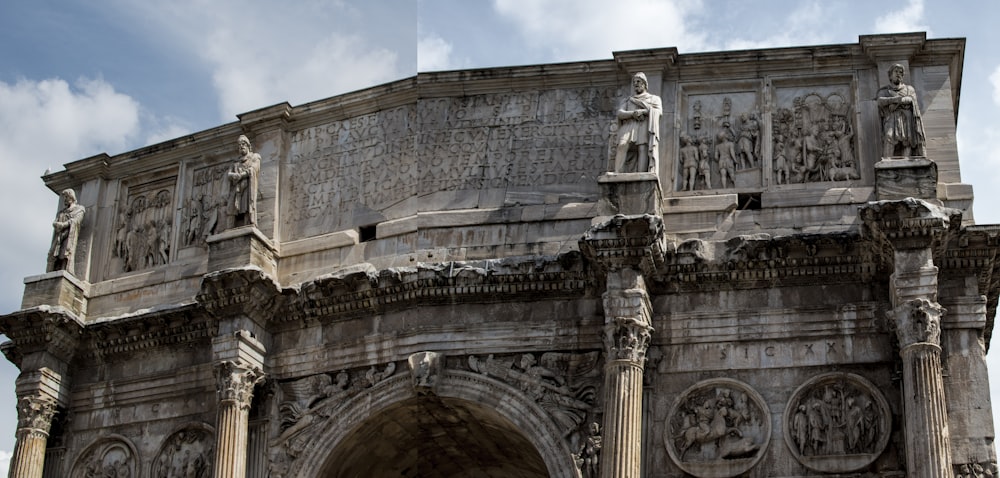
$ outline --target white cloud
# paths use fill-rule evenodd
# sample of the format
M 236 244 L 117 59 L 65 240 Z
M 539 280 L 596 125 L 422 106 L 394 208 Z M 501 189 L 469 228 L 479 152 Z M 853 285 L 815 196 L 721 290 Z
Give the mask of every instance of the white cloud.
M 417 48 L 418 71 L 436 71 L 456 69 L 462 68 L 462 62 L 455 61 L 452 57 L 453 46 L 448 42 L 435 34 L 423 35 L 418 41 Z
M 1000 106 L 1000 65 L 998 65 L 989 76 L 989 81 L 992 88 L 992 98 L 995 105 Z
M 736 37 L 728 39 L 722 49 L 733 50 L 784 47 L 796 45 L 808 45 L 828 43 L 833 40 L 832 32 L 827 27 L 832 14 L 819 2 L 814 1 L 802 3 L 782 17 L 774 27 L 769 29 L 759 28 L 751 31 L 765 31 L 770 33 L 767 37 L 754 40 Z M 748 30 L 740 33 L 745 34 L 752 32 Z
M 51 233 L 49 222 L 58 208 L 58 197 L 43 186 L 41 180 L 24 180 L 40 177 L 46 169 L 61 170 L 63 164 L 104 151 L 117 152 L 125 148 L 140 132 L 140 106 L 134 99 L 117 91 L 102 79 L 80 79 L 72 86 L 62 79 L 48 79 L 39 81 L 20 80 L 12 84 L 0 82 L 0 163 L 5 166 L 0 179 L 0 223 L 9 226 L 0 233 L 0 263 L 5 265 L 0 274 L 0 287 L 13 293 L 4 295 L 4 302 L 20 296 L 22 277 L 44 272 L 45 260 Z M 3 308 L 12 310 L 20 304 L 5 304 Z
M 0 472 L 4 475 L 8 474 L 10 461 L 13 455 L 12 453 L 5 450 L 0 450 Z
M 211 70 L 214 88 L 219 99 L 220 118 L 224 121 L 233 121 L 235 115 L 284 101 L 300 104 L 412 75 L 413 71 L 402 71 L 399 67 L 399 55 L 368 40 L 350 30 L 373 32 L 380 28 L 379 19 L 366 18 L 352 7 L 340 2 L 286 2 L 278 8 L 273 5 L 257 5 L 252 1 L 221 0 L 217 1 L 186 0 L 176 2 L 122 3 L 123 7 L 135 10 L 137 18 L 156 21 L 157 33 L 176 39 L 185 53 L 195 56 Z
M 620 0 L 612 3 L 604 0 L 494 0 L 494 9 L 501 15 L 514 22 L 524 35 L 530 38 L 529 44 L 549 49 L 555 61 L 571 61 L 607 58 L 609 52 L 663 46 L 676 46 L 683 51 L 701 51 L 707 43 L 705 34 L 687 28 L 686 18 L 700 11 L 700 1 L 676 1 Z
M 907 4 L 898 10 L 890 11 L 877 18 L 874 25 L 874 33 L 896 33 L 920 31 L 926 31 L 931 37 L 931 31 L 924 18 L 924 4 L 923 0 L 910 0 Z

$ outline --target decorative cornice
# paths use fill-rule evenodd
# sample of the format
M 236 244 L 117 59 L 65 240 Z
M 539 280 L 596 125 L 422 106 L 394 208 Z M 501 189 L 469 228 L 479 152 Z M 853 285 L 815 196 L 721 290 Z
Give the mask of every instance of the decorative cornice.
M 661 217 L 646 214 L 633 216 L 617 215 L 606 221 L 591 227 L 579 242 L 580 249 L 587 258 L 597 264 L 600 270 L 614 270 L 626 267 L 637 268 L 646 276 L 654 276 L 664 267 L 664 255 L 669 247 Z
M 84 332 L 89 346 L 86 352 L 89 357 L 101 357 L 106 358 L 128 354 L 152 348 L 206 341 L 215 334 L 217 323 L 210 317 L 197 313 L 197 305 L 191 304 L 184 307 L 116 320 L 105 321 L 89 325 Z
M 893 200 L 872 202 L 860 207 L 859 214 L 864 223 L 865 235 L 877 241 L 888 242 L 894 250 L 932 247 L 937 248 L 947 243 L 948 236 L 961 228 L 962 214 L 960 210 L 938 206 L 919 199 L 907 198 L 902 200 Z
M 70 362 L 76 353 L 84 326 L 78 318 L 68 311 L 61 307 L 40 306 L 19 311 L 0 317 L 0 333 L 5 334 L 14 344 L 3 349 L 4 354 L 15 364 L 19 364 L 22 356 L 34 352 L 46 352 L 65 362 Z
M 248 268 L 228 269 L 207 274 L 203 277 L 201 287 L 195 300 L 210 314 L 216 317 L 224 317 L 236 315 L 246 316 L 258 324 L 265 324 L 295 291 L 291 289 L 282 289 L 278 283 L 259 268 L 249 266 Z

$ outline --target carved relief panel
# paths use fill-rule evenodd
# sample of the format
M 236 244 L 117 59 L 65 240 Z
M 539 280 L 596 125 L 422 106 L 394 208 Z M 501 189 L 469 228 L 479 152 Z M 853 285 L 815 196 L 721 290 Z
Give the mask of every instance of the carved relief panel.
M 123 478 L 130 478 L 137 477 L 137 455 L 133 446 L 123 437 L 118 436 L 100 439 L 85 450 L 77 459 L 71 476 L 86 478 L 104 478 L 108 477 Z
M 225 162 L 193 169 L 190 179 L 190 187 L 186 197 L 180 206 L 182 210 L 180 232 L 180 241 L 182 247 L 195 246 L 204 246 L 206 237 L 221 232 L 225 229 L 226 175 L 230 165 Z
M 162 178 L 125 182 L 118 203 L 112 247 L 112 255 L 116 260 L 111 261 L 111 272 L 133 272 L 167 264 L 172 259 L 176 180 L 175 176 Z
M 721 478 L 738 476 L 752 468 L 763 457 L 771 432 L 771 419 L 767 406 L 762 397 L 748 385 L 735 380 L 720 378 L 703 381 L 687 389 L 677 398 L 670 411 L 664 431 L 664 440 L 669 455 L 676 465 L 689 474 L 702 478 Z
M 850 79 L 841 78 L 804 80 L 774 80 L 771 134 L 772 151 L 770 176 L 774 185 L 826 182 L 852 181 L 861 178 L 857 143 L 856 104 Z
M 200 424 L 188 426 L 172 434 L 165 440 L 152 464 L 152 476 L 167 478 L 207 478 L 212 476 L 212 465 L 214 458 L 214 434 L 210 427 Z
M 674 185 L 676 191 L 758 189 L 762 186 L 761 176 L 763 157 L 764 126 L 761 119 L 762 103 L 760 95 L 761 87 L 760 82 L 740 82 L 742 83 L 682 85 L 681 90 L 681 126 L 678 137 Z
M 857 375 L 845 373 L 829 373 L 815 377 L 798 388 L 786 406 L 784 417 L 784 439 L 793 456 L 806 467 L 816 471 L 834 473 L 845 473 L 859 470 L 871 464 L 884 450 L 888 442 L 891 430 L 891 412 L 887 402 L 877 388 L 867 380 Z

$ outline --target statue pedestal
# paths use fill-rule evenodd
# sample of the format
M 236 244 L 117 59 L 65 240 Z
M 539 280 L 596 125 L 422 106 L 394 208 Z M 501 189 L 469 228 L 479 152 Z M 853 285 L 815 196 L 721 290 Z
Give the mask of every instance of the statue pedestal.
M 21 310 L 43 305 L 59 305 L 78 317 L 83 317 L 86 311 L 89 292 L 89 283 L 80 280 L 64 270 L 59 270 L 43 274 L 24 278 L 25 290 L 21 306 Z
M 657 174 L 648 172 L 640 173 L 605 173 L 598 177 L 598 183 L 601 190 L 601 197 L 598 203 L 598 215 L 602 216 L 650 214 L 656 216 L 662 216 L 662 196 Z
M 938 176 L 936 163 L 925 157 L 907 157 L 903 158 L 884 158 L 874 165 L 875 170 L 876 200 L 898 200 L 910 197 L 918 199 L 931 200 L 937 200 L 937 184 Z
M 226 230 L 221 233 L 210 236 L 206 239 L 209 249 L 208 270 L 213 271 L 250 266 L 258 266 L 266 275 L 276 276 L 276 268 L 275 247 L 267 237 L 254 226 L 244 226 Z

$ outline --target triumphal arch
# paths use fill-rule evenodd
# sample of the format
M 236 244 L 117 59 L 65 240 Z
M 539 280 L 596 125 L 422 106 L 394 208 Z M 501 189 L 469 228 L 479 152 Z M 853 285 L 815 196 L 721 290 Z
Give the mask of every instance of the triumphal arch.
M 1000 288 L 1000 228 L 973 222 L 971 186 L 962 182 L 955 136 L 965 41 L 903 34 L 860 37 L 858 43 L 685 55 L 672 48 L 617 52 L 611 60 L 429 73 L 299 106 L 280 104 L 241 114 L 236 122 L 122 154 L 81 159 L 42 179 L 60 198 L 46 272 L 26 279 L 22 308 L 0 318 L 5 355 L 22 370 L 16 384 L 19 419 L 12 477 L 686 477 L 997 477 L 986 359 Z

